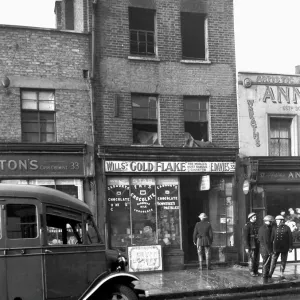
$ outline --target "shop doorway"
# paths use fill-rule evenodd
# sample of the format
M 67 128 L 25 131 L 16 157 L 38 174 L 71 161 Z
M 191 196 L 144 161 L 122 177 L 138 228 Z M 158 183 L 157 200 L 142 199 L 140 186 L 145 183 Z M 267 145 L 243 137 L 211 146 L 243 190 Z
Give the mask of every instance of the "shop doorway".
M 193 232 L 195 225 L 199 220 L 198 216 L 201 212 L 205 212 L 208 216 L 208 198 L 209 196 L 208 191 L 199 191 L 199 182 L 202 176 L 196 175 L 181 175 L 180 178 L 181 207 L 182 209 L 182 237 L 184 256 L 185 263 L 192 263 L 198 261 L 197 251 L 195 246 L 193 243 Z

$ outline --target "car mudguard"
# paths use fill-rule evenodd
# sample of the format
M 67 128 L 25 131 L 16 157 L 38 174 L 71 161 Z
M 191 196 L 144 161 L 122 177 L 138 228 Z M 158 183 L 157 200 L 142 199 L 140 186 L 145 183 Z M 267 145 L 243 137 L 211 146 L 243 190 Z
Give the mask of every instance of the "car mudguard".
M 87 300 L 98 290 L 105 284 L 109 283 L 114 284 L 112 283 L 116 282 L 129 286 L 132 281 L 139 281 L 139 278 L 132 274 L 124 272 L 114 272 L 110 273 L 106 272 L 98 276 L 78 300 Z M 147 296 L 147 292 L 142 290 L 136 290 L 139 294 L 141 293 Z

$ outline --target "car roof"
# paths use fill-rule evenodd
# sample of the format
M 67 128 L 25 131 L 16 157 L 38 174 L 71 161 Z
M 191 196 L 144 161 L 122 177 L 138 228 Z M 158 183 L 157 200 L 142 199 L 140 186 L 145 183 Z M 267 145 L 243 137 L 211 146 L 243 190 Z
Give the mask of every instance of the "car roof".
M 4 184 L 0 183 L 0 198 L 5 197 L 34 198 L 41 202 L 41 203 L 45 203 L 68 208 L 79 211 L 84 212 L 88 214 L 92 214 L 87 204 L 80 200 L 72 196 L 60 191 L 51 188 L 40 186 L 34 185 L 12 184 Z

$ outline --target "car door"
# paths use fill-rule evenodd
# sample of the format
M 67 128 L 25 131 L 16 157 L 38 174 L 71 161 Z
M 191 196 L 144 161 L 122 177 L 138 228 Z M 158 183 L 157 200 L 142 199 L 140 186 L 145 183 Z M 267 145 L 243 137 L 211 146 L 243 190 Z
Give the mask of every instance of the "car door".
M 6 277 L 7 279 L 6 272 L 6 266 L 5 255 L 6 251 L 5 250 L 5 246 L 3 234 L 3 221 L 4 203 L 3 199 L 0 199 L 0 299 L 7 299 L 7 282 Z
M 44 265 L 45 281 L 46 299 L 77 299 L 84 291 L 88 287 L 87 270 L 87 262 L 85 245 L 82 244 L 82 222 L 83 218 L 81 213 L 76 212 L 69 210 L 52 206 L 47 206 L 45 214 L 46 224 L 46 244 L 43 248 L 44 256 Z
M 7 299 L 20 299 L 25 300 L 44 299 L 43 286 L 40 228 L 40 220 L 39 216 L 41 211 L 41 203 L 35 199 L 21 198 L 6 198 L 1 201 L 3 223 L 3 229 L 4 249 L 1 254 L 2 264 L 3 266 L 3 257 L 5 258 L 6 280 L 6 285 Z

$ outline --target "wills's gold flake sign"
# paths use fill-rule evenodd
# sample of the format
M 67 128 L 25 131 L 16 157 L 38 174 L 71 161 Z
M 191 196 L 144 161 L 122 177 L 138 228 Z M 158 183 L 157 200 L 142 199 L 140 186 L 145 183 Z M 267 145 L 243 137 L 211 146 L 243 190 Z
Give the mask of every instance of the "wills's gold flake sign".
M 105 172 L 149 172 L 153 173 L 166 172 L 225 172 L 231 173 L 235 172 L 235 162 L 185 162 L 155 161 L 105 161 Z

